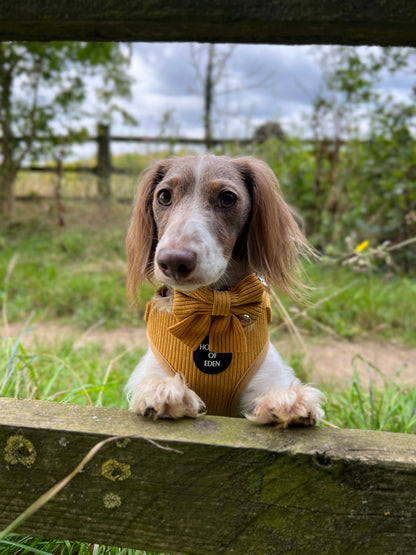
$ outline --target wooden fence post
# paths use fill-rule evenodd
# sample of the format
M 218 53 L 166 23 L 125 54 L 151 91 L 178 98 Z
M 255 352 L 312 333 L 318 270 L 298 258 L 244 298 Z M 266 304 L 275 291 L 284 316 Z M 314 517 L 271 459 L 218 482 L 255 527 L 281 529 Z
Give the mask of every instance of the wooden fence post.
M 99 123 L 98 126 L 97 149 L 97 166 L 96 168 L 98 193 L 101 198 L 108 199 L 111 197 L 111 181 L 112 167 L 110 145 L 110 126 L 107 124 Z

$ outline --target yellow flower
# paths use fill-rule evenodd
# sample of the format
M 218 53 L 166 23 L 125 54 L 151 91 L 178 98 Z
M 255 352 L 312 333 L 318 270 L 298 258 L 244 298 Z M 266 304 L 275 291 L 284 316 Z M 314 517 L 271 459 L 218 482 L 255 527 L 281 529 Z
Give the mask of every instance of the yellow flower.
M 361 243 L 355 248 L 355 252 L 361 252 L 367 248 L 369 244 L 369 242 L 370 241 L 366 240 Z

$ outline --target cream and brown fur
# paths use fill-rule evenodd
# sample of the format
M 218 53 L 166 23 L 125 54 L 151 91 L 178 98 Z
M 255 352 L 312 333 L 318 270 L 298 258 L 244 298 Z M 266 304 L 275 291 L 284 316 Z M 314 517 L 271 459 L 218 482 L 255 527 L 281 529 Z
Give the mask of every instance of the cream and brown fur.
M 208 285 L 214 288 L 232 287 L 253 271 L 270 285 L 275 285 L 290 295 L 295 295 L 302 287 L 299 278 L 299 251 L 311 251 L 282 196 L 279 184 L 273 172 L 264 162 L 248 157 L 236 159 L 206 155 L 167 159 L 156 163 L 147 171 L 140 186 L 127 238 L 128 272 L 127 288 L 131 297 L 136 298 L 137 285 L 144 279 L 157 280 L 171 289 L 189 290 Z M 303 385 L 295 377 L 292 369 L 285 364 L 271 343 L 265 360 L 240 397 L 238 412 L 256 423 L 273 423 L 283 428 L 293 424 L 313 425 L 323 416 L 321 391 L 309 385 Z M 204 403 L 186 384 L 179 374 L 174 377 L 168 376 L 150 349 L 130 378 L 127 386 L 130 408 L 139 414 L 159 418 L 197 417 L 204 409 Z M 170 310 L 171 298 L 168 294 L 164 309 Z

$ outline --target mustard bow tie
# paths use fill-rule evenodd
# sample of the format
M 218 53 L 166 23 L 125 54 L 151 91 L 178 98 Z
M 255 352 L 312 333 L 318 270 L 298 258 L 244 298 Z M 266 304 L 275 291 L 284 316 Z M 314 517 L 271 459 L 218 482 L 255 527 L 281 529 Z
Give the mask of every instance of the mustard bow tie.
M 248 316 L 252 322 L 256 321 L 262 313 L 262 301 L 265 288 L 254 273 L 245 278 L 231 290 L 225 291 L 212 290 L 208 287 L 203 287 L 193 291 L 174 291 L 173 311 L 178 323 L 168 328 L 173 335 L 195 351 L 207 335 L 209 335 L 209 348 L 212 353 L 247 352 L 247 341 L 240 317 Z

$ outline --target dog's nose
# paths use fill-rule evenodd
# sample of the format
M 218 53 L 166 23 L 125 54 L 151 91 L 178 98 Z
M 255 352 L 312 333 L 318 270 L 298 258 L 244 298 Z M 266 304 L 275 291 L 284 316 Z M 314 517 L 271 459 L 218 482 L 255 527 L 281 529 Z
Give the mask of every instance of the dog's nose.
M 159 267 L 166 276 L 178 280 L 185 278 L 190 275 L 196 266 L 196 253 L 186 249 L 176 249 L 164 248 L 159 251 L 156 258 L 156 261 Z

